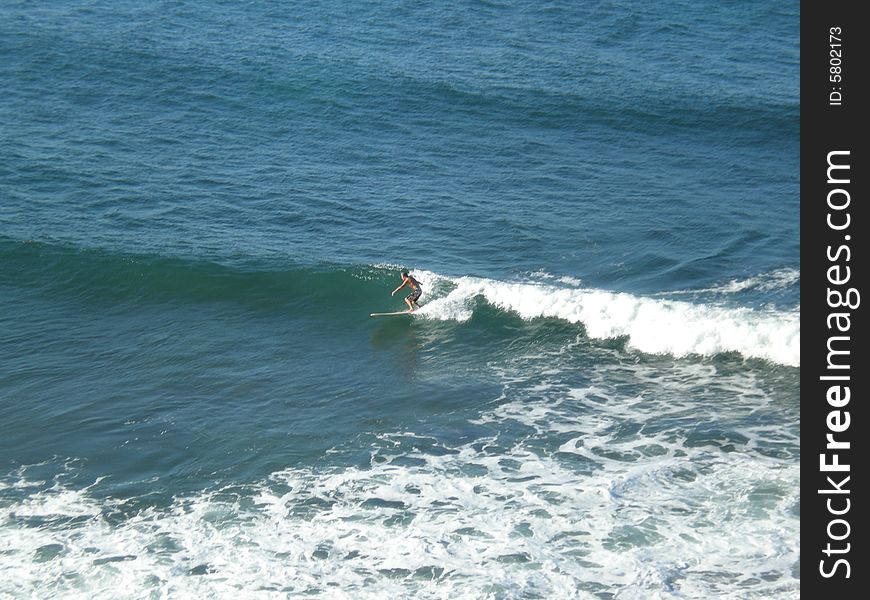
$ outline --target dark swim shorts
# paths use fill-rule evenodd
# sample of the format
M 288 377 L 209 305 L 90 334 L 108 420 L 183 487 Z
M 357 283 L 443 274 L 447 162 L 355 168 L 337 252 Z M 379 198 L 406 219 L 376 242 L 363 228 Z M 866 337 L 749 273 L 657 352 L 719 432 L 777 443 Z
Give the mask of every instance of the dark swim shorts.
M 409 301 L 416 303 L 416 302 L 420 297 L 422 294 L 422 288 L 418 286 L 416 290 L 414 290 L 411 294 L 406 297 Z

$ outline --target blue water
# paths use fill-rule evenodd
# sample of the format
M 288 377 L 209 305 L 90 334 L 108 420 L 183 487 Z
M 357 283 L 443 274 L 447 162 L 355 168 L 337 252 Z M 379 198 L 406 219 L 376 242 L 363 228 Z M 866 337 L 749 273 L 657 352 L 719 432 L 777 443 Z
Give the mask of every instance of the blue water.
M 590 598 L 799 598 L 799 5 L 795 2 L 662 3 L 366 2 L 18 2 L 0 0 L 0 535 L 0 596 L 79 598 L 295 597 Z M 390 297 L 406 268 L 423 284 L 422 308 L 412 316 L 369 318 L 371 312 L 402 310 L 405 291 Z

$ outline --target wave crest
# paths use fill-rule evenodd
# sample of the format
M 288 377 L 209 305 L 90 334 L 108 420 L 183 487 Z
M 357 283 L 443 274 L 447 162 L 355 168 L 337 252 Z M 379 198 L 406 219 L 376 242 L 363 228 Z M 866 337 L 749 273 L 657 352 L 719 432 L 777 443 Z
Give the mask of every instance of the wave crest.
M 424 285 L 436 291 L 449 289 L 445 294 L 427 302 L 418 313 L 432 319 L 464 321 L 472 317 L 476 298 L 482 298 L 492 306 L 515 313 L 524 319 L 555 318 L 583 324 L 589 337 L 597 339 L 627 337 L 629 346 L 649 354 L 670 354 L 679 358 L 691 354 L 712 355 L 728 352 L 737 352 L 746 357 L 758 358 L 789 366 L 800 366 L 800 315 L 798 310 L 787 312 L 762 311 L 743 307 L 729 307 L 653 298 L 595 289 L 565 288 L 536 283 L 508 283 L 484 278 L 464 277 L 449 279 L 430 272 L 422 271 L 414 274 Z

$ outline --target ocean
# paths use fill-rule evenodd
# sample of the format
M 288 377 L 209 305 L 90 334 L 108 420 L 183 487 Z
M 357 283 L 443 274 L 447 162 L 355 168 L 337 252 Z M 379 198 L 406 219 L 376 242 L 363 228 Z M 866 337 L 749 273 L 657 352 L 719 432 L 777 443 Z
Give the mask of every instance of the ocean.
M 466 598 L 511 599 L 799 598 L 800 592 L 800 461 L 799 6 L 797 2 L 464 1 L 288 2 L 69 0 L 50 2 L 0 1 L 0 598 Z M 371 318 L 368 313 L 403 310 L 402 269 L 422 283 L 421 309 L 411 315 Z

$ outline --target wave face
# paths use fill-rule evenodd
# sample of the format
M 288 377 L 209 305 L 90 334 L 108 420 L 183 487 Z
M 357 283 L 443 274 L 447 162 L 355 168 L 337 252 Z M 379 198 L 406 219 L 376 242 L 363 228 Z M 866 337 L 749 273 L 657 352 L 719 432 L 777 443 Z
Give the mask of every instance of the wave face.
M 417 318 L 460 323 L 472 318 L 483 302 L 502 311 L 501 319 L 513 314 L 525 319 L 557 319 L 582 325 L 588 338 L 600 340 L 626 338 L 628 347 L 648 354 L 667 354 L 678 358 L 694 354 L 708 356 L 731 352 L 788 366 L 800 366 L 800 311 L 780 311 L 671 300 L 579 287 L 577 280 L 508 282 L 471 276 L 449 277 L 428 271 L 412 270 L 412 274 L 423 284 L 425 292 Z M 400 266 L 333 266 L 283 268 L 254 264 L 244 267 L 153 257 L 118 256 L 7 242 L 8 279 L 37 286 L 44 293 L 105 303 L 207 303 L 234 302 L 259 311 L 282 311 L 289 307 L 348 320 L 367 310 L 377 311 L 386 304 L 399 311 L 405 306 L 396 299 L 386 300 L 385 292 L 394 288 Z M 795 281 L 800 275 L 791 272 L 773 277 L 761 277 L 725 286 L 721 289 L 776 285 L 784 280 Z M 711 290 L 697 290 L 697 295 Z

